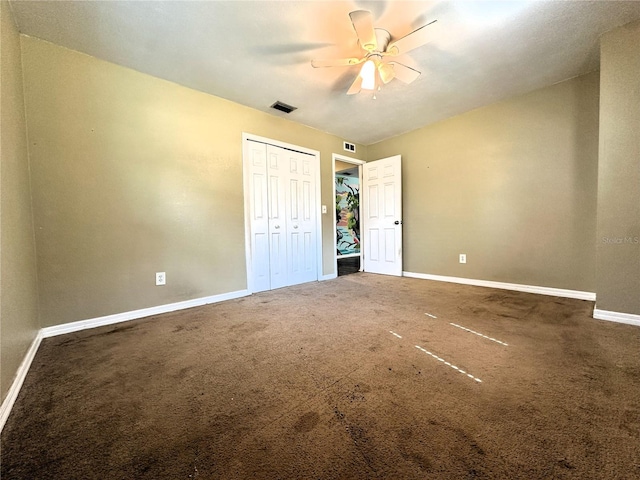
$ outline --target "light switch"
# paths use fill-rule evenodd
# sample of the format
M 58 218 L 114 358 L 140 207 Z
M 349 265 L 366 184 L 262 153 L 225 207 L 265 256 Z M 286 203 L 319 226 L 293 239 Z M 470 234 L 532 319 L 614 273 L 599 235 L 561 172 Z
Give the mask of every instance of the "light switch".
M 322 205 L 322 213 L 325 214 L 327 213 L 327 207 L 326 205 Z

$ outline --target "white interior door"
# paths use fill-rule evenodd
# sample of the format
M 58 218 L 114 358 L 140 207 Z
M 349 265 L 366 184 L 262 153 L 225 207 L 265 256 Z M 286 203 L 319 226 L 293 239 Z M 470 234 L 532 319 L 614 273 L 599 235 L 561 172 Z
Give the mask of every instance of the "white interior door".
M 374 273 L 402 276 L 402 190 L 401 155 L 365 163 L 363 169 L 364 257 L 364 271 Z
M 318 154 L 301 152 L 257 141 L 245 140 L 245 186 L 248 190 L 245 209 L 248 221 L 247 235 L 249 288 L 256 292 L 317 280 L 320 258 L 319 223 L 318 214 L 319 202 L 317 188 Z

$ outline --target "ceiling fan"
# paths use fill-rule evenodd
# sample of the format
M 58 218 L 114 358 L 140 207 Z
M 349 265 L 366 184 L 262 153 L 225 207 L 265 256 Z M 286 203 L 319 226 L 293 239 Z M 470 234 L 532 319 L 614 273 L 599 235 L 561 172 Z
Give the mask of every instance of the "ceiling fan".
M 364 52 L 360 58 L 353 57 L 349 58 L 322 60 L 312 60 L 311 64 L 314 68 L 348 66 L 363 64 L 359 74 L 347 92 L 348 95 L 356 94 L 363 90 L 372 90 L 380 89 L 380 81 L 385 84 L 395 78 L 408 84 L 419 78 L 420 72 L 397 61 L 390 61 L 393 57 L 404 54 L 427 43 L 431 38 L 431 31 L 427 27 L 435 23 L 435 20 L 419 28 L 399 39 L 391 42 L 391 34 L 386 30 L 379 28 L 374 28 L 372 15 L 370 11 L 364 10 L 356 10 L 349 14 L 361 48 Z

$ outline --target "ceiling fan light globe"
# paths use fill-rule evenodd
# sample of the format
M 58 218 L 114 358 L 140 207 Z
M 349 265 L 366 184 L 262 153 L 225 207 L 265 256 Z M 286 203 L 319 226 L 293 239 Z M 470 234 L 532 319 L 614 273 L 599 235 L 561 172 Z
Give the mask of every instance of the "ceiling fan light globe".
M 395 73 L 392 65 L 385 63 L 379 63 L 378 68 L 380 78 L 384 84 L 388 83 L 395 77 Z
M 376 66 L 373 60 L 369 60 L 364 63 L 359 75 L 362 79 L 362 83 L 361 88 L 368 90 L 374 90 L 376 86 L 375 76 L 376 70 Z

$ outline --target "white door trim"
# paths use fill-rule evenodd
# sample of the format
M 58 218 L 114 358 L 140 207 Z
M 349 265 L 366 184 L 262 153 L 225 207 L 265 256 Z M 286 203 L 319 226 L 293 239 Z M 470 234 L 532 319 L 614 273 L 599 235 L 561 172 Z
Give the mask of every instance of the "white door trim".
M 248 164 L 249 159 L 248 142 L 252 141 L 292 150 L 311 155 L 315 157 L 314 165 L 316 182 L 315 195 L 316 205 L 319 210 L 321 202 L 320 156 L 319 151 L 299 146 L 244 132 L 243 131 L 242 136 L 243 166 L 243 187 L 245 231 L 245 255 L 247 282 L 247 289 L 250 293 L 254 292 L 252 265 L 251 236 L 250 195 L 250 180 Z M 317 211 L 316 216 L 317 276 L 316 281 L 322 274 L 322 223 L 321 212 Z
M 365 161 L 348 157 L 334 153 L 332 156 L 332 201 L 331 208 L 332 212 L 333 240 L 333 256 L 334 274 L 329 278 L 336 278 L 338 274 L 336 245 L 337 245 L 336 216 L 335 206 L 336 190 L 335 180 L 336 174 L 335 164 L 337 160 L 345 163 L 349 163 L 360 167 L 359 169 L 359 174 L 360 188 L 362 188 L 362 170 L 361 166 L 365 164 Z M 362 259 L 363 259 L 362 234 L 361 237 L 361 248 L 360 252 L 361 264 L 361 269 L 363 264 Z M 360 217 L 362 220 L 362 195 L 360 195 L 360 210 L 361 214 Z M 361 227 L 361 233 L 362 231 L 362 225 Z

